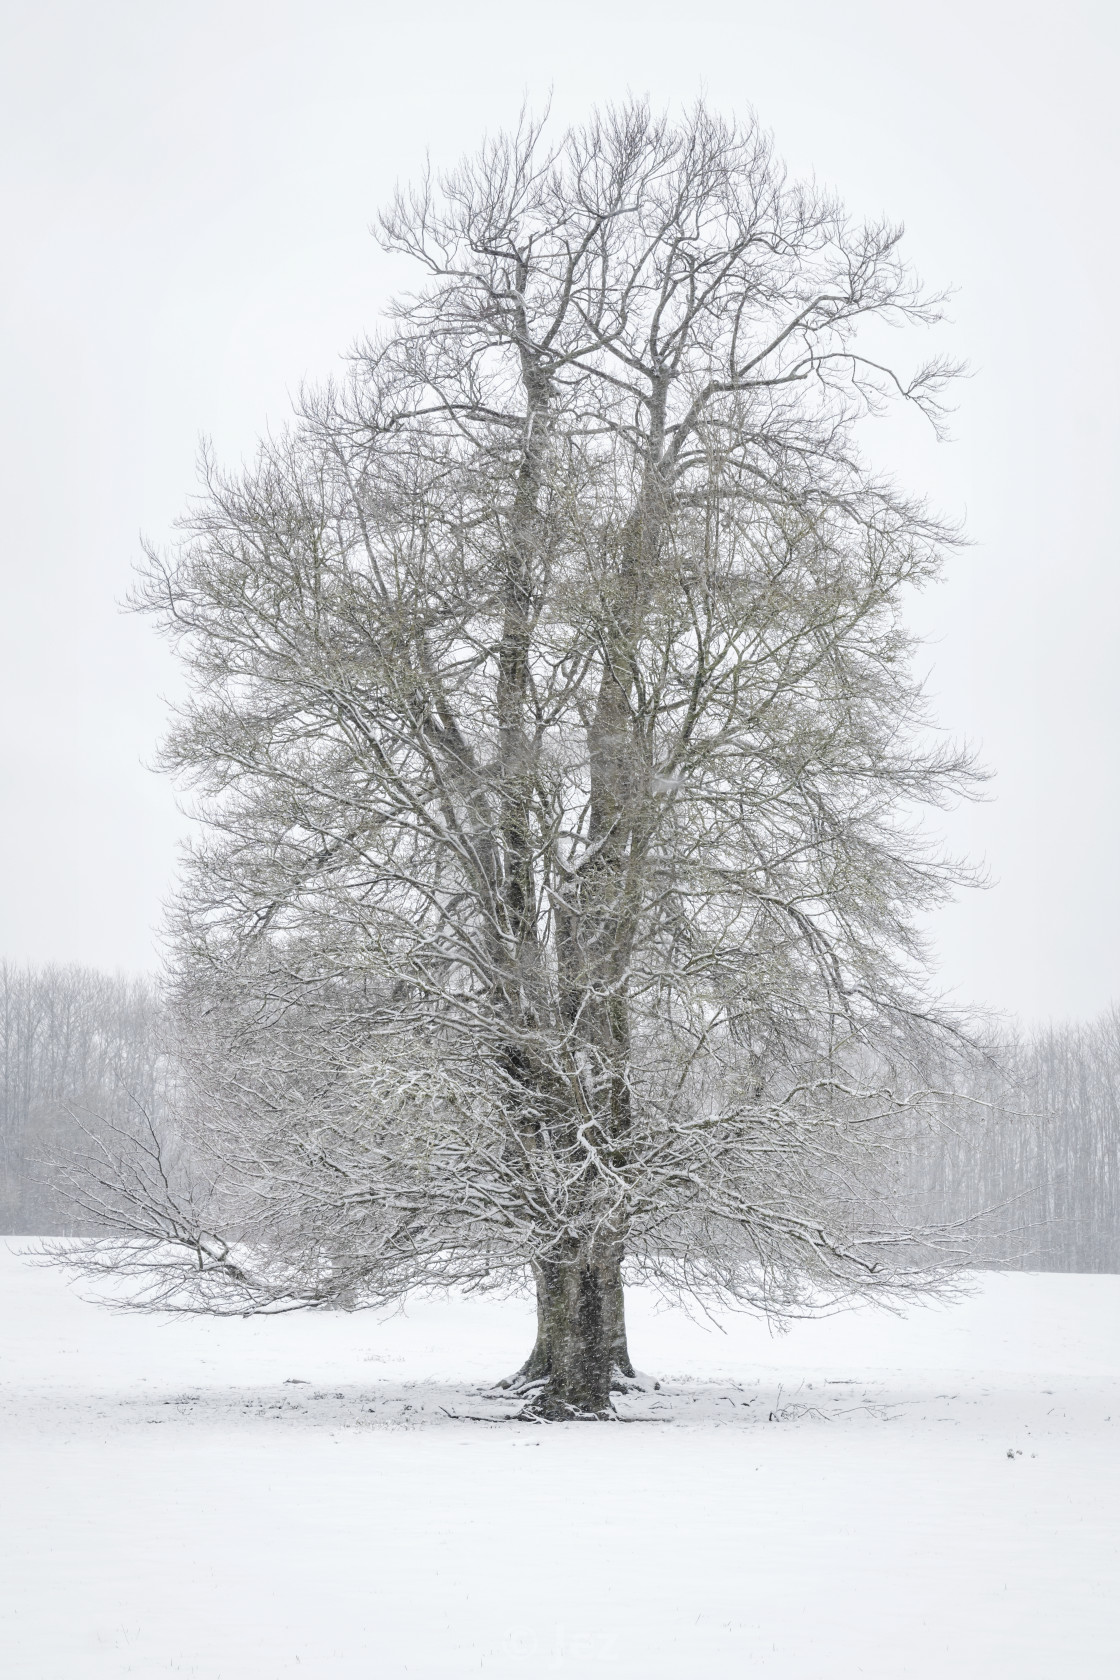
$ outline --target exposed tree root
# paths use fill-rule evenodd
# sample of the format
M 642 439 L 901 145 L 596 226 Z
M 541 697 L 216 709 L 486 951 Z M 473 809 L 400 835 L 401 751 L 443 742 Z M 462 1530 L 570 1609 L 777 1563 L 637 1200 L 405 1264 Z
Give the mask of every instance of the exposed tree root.
M 554 1392 L 550 1393 L 551 1377 L 548 1371 L 541 1372 L 532 1357 L 520 1370 L 494 1384 L 493 1392 L 524 1398 L 525 1404 L 517 1416 L 527 1419 L 546 1421 L 592 1420 L 605 1421 L 631 1421 L 618 1418 L 610 1402 L 603 1408 L 589 1408 L 573 1405 Z M 635 1379 L 633 1369 L 627 1361 L 627 1369 L 617 1364 L 611 1369 L 610 1394 L 645 1393 L 645 1387 Z

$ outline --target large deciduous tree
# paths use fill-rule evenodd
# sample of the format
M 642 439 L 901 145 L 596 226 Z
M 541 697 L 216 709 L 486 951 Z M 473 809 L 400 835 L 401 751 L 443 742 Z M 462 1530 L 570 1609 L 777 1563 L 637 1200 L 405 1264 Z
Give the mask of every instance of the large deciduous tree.
M 928 732 L 901 611 L 907 591 L 934 578 L 951 535 L 862 459 L 862 420 L 895 399 L 938 419 L 943 363 L 903 376 L 867 350 L 867 324 L 932 323 L 940 312 L 900 258 L 897 227 L 854 223 L 828 194 L 787 180 L 763 134 L 700 109 L 676 124 L 632 103 L 558 139 L 532 122 L 393 204 L 379 224 L 385 246 L 414 260 L 420 282 L 353 358 L 346 382 L 303 398 L 293 427 L 235 476 L 206 463 L 204 491 L 170 553 L 152 552 L 140 597 L 183 651 L 193 690 L 166 747 L 169 769 L 195 782 L 205 834 L 188 863 L 177 907 L 174 981 L 193 1172 L 170 1214 L 150 1189 L 118 1203 L 120 1228 L 161 1283 L 154 1296 L 223 1309 L 392 1300 L 415 1285 L 536 1282 L 538 1341 L 517 1380 L 549 1416 L 603 1414 L 613 1377 L 627 1372 L 623 1275 L 788 1313 L 811 1301 L 931 1284 L 929 1237 L 901 1225 L 890 1198 L 889 1156 L 929 1037 L 948 1029 L 927 995 L 916 918 L 954 879 L 914 816 L 969 784 L 968 761 Z

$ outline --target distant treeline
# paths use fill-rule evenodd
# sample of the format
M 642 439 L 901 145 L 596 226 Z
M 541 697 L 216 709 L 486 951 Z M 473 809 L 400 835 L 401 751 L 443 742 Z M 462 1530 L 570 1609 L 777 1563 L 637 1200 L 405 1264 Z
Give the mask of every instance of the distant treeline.
M 914 1221 L 970 1232 L 981 1262 L 1032 1270 L 1120 1272 L 1120 1011 L 1113 1009 L 1091 1024 L 1047 1028 L 1011 1041 L 994 1058 L 977 1061 L 960 1100 L 951 1102 L 946 1126 L 914 1140 L 902 1177 Z M 157 1104 L 165 1079 L 158 991 L 151 981 L 108 976 L 82 967 L 19 967 L 0 962 L 0 1232 L 49 1235 L 89 1229 L 88 1220 L 77 1222 L 64 1193 L 65 1164 L 87 1151 L 99 1119 L 120 1125 Z
M 1082 1272 L 1120 1272 L 1120 1010 L 1113 1007 L 1092 1023 L 1045 1027 L 1002 1044 L 993 1060 L 976 1059 L 959 1100 L 950 1105 L 949 1125 L 916 1141 L 907 1172 L 915 1205 L 911 1215 L 916 1222 L 964 1226 L 972 1233 L 979 1259 L 1019 1269 Z
M 119 1120 L 152 1101 L 160 1075 L 159 1002 L 155 986 L 146 979 L 114 977 L 81 966 L 19 966 L 0 961 L 0 1233 L 70 1234 L 89 1222 L 77 1221 L 62 1189 L 60 1167 L 84 1152 L 88 1142 L 83 1128 L 104 1119 Z

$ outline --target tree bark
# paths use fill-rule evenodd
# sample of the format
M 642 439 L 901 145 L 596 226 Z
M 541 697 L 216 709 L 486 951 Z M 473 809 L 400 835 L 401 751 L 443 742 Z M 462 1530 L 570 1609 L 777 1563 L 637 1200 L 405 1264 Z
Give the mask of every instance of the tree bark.
M 635 1376 L 627 1347 L 620 1251 L 615 1249 L 591 1257 L 577 1249 L 563 1259 L 534 1264 L 537 1298 L 537 1336 L 530 1356 L 506 1386 L 517 1387 L 543 1383 L 532 1408 L 542 1416 L 558 1419 L 604 1417 L 610 1412 L 610 1391 L 621 1379 Z

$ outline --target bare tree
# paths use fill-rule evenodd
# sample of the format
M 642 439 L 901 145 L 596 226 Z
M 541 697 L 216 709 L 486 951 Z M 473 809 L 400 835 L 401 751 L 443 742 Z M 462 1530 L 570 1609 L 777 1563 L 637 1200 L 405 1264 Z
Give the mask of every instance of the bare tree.
M 20 966 L 0 960 L 0 1232 L 56 1236 L 90 1224 L 57 1183 L 56 1168 L 85 1150 L 84 1117 L 126 1124 L 129 1111 L 138 1104 L 152 1110 L 161 1064 L 160 1008 L 155 988 L 147 979 L 113 976 L 77 966 Z
M 395 203 L 379 224 L 385 245 L 414 259 L 422 282 L 354 358 L 346 384 L 304 398 L 295 426 L 233 477 L 205 461 L 205 490 L 171 553 L 151 552 L 140 600 L 182 650 L 194 691 L 166 747 L 167 768 L 195 785 L 207 836 L 191 857 L 177 906 L 177 994 L 194 1161 L 206 1161 L 206 1216 L 165 1218 L 154 1195 L 128 1263 L 148 1266 L 149 1300 L 240 1310 L 391 1299 L 422 1282 L 497 1287 L 533 1273 L 538 1340 L 517 1381 L 549 1415 L 601 1415 L 626 1355 L 623 1274 L 786 1313 L 829 1298 L 933 1287 L 928 1242 L 901 1223 L 888 1172 L 926 1039 L 955 1030 L 928 999 L 915 917 L 957 879 L 912 817 L 971 785 L 968 759 L 929 734 L 901 612 L 907 590 L 933 579 L 952 535 L 862 461 L 861 420 L 897 399 L 937 420 L 948 367 L 935 360 L 906 378 L 862 349 L 864 324 L 932 324 L 941 312 L 900 259 L 897 227 L 854 224 L 828 195 L 787 181 L 763 133 L 698 110 L 676 125 L 633 103 L 551 143 L 533 122 Z
M 1088 1024 L 1054 1025 L 1011 1035 L 994 1056 L 958 1070 L 956 1099 L 948 1105 L 947 1123 L 930 1132 L 916 1131 L 907 1178 L 914 1220 L 973 1229 L 973 1252 L 983 1264 L 1027 1270 L 1109 1272 L 1120 1269 L 1120 1016 L 1114 1006 Z

